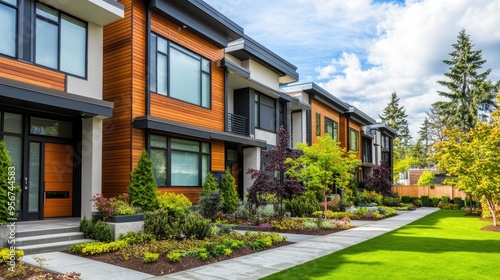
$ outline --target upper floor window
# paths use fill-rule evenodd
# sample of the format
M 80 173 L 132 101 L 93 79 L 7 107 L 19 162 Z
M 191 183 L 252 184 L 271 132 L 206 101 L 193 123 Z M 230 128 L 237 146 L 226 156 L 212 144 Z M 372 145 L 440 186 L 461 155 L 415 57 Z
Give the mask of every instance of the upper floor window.
M 336 141 L 338 141 L 338 123 L 330 119 L 325 117 L 325 134 L 331 135 L 329 136 Z
M 318 113 L 316 113 L 316 135 L 319 136 L 321 135 L 321 115 Z
M 382 136 L 382 140 L 381 147 L 382 151 L 390 151 L 391 146 L 390 142 L 390 137 L 389 137 L 385 135 Z
M 255 124 L 256 128 L 258 128 L 272 132 L 276 132 L 276 100 L 266 95 L 255 92 L 255 110 L 254 114 L 255 118 Z
M 150 65 L 150 83 L 151 91 L 210 109 L 211 97 L 211 61 L 163 38 L 155 34 L 151 34 Z
M 0 53 L 6 55 L 14 57 L 16 56 L 16 52 L 17 14 L 17 0 L 0 0 Z
M 351 128 L 349 128 L 349 150 L 355 151 L 359 151 L 359 132 Z
M 36 7 L 35 53 L 35 63 L 41 65 L 81 77 L 86 77 L 87 39 L 87 25 L 86 23 L 43 4 L 37 2 Z

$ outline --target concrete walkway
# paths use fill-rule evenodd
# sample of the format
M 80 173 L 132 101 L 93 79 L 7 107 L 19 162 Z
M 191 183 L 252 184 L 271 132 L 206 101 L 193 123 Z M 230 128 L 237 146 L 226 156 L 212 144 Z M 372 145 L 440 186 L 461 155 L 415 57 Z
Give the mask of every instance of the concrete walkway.
M 337 251 L 399 228 L 438 210 L 438 208 L 427 208 L 423 207 L 413 211 L 402 212 L 397 216 L 378 221 L 354 221 L 355 228 L 324 236 L 312 236 L 290 235 L 289 240 L 297 243 L 290 245 L 208 265 L 159 277 L 135 271 L 59 252 L 36 255 L 47 259 L 45 268 L 62 273 L 71 272 L 81 272 L 81 279 L 98 280 L 127 279 L 135 280 L 150 279 L 200 279 L 204 280 L 217 279 L 258 279 L 317 258 Z M 32 256 L 25 256 L 24 261 L 30 264 L 38 265 Z

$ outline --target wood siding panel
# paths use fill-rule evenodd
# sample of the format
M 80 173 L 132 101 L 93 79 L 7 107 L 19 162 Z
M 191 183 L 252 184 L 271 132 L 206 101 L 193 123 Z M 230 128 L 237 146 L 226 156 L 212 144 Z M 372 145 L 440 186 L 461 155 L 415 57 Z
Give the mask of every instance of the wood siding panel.
M 221 171 L 225 170 L 225 146 L 223 141 L 213 141 L 211 144 L 211 167 L 212 171 Z
M 117 196 L 127 191 L 130 178 L 131 164 L 131 146 L 132 130 L 131 126 L 132 114 L 132 86 L 133 82 L 132 73 L 132 25 L 131 21 L 132 11 L 132 4 L 131 0 L 119 0 L 125 6 L 125 18 L 104 27 L 103 66 L 103 95 L 105 100 L 114 102 L 113 117 L 104 120 L 103 127 L 103 169 L 102 192 L 106 197 Z
M 61 91 L 65 91 L 65 85 L 66 75 L 62 73 L 50 70 L 30 64 L 3 57 L 0 57 L 0 77 L 18 81 L 21 82 L 34 85 Z
M 216 66 L 216 62 L 224 57 L 224 49 L 221 49 L 193 33 L 156 14 L 153 13 L 152 22 L 152 30 L 171 41 L 180 45 L 210 60 L 211 60 L 212 84 L 211 108 L 209 109 L 171 98 L 157 94 L 152 94 L 151 111 L 151 115 L 157 117 L 196 126 L 220 131 L 224 131 L 224 70 Z
M 325 117 L 326 117 L 338 123 L 339 125 L 339 141 L 342 141 L 340 137 L 340 113 L 323 103 L 315 99 L 311 99 L 311 122 L 312 142 L 313 144 L 317 142 L 316 137 L 317 139 L 316 130 L 316 113 L 319 113 L 321 116 L 321 136 L 325 135 Z
M 49 198 L 44 200 L 44 217 L 55 217 L 72 216 L 73 184 L 73 146 L 69 145 L 50 143 L 45 143 L 44 166 L 44 196 L 47 191 L 64 191 L 69 192 L 69 198 Z

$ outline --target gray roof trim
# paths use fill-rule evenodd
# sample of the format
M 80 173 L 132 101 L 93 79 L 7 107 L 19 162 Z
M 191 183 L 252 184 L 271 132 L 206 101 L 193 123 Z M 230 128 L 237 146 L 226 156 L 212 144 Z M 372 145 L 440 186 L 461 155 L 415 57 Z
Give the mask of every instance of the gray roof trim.
M 238 25 L 204 2 L 200 0 L 171 1 L 163 0 L 151 0 L 151 10 L 159 13 L 175 21 L 181 25 L 203 37 L 222 48 L 227 46 L 229 42 L 243 36 L 243 28 Z
M 380 131 L 384 131 L 393 136 L 393 137 L 397 136 L 397 132 L 394 129 L 387 125 L 387 123 L 376 123 L 374 124 L 365 126 L 369 129 L 376 129 Z
M 342 101 L 315 83 L 306 83 L 287 86 L 282 87 L 281 89 L 286 92 L 293 92 L 302 91 L 310 94 L 310 97 L 318 99 L 324 103 L 329 104 L 333 108 L 337 110 L 342 113 L 348 110 L 349 108 L 346 103 Z
M 149 129 L 156 130 L 178 134 L 209 140 L 218 140 L 239 143 L 247 146 L 260 147 L 264 148 L 267 147 L 266 141 L 255 139 L 225 132 L 216 131 L 197 127 L 150 116 L 143 116 L 134 118 L 133 123 L 134 127 L 140 129 Z
M 292 101 L 292 97 L 281 91 L 274 89 L 255 80 L 250 78 L 246 79 L 258 86 L 257 88 L 253 88 L 260 92 L 264 91 L 262 90 L 271 92 L 275 94 L 280 98 L 286 100 L 284 101 L 290 102 Z M 259 88 L 260 86 L 260 90 Z
M 124 10 L 124 5 L 120 3 L 116 0 L 102 0 L 105 2 L 120 9 Z
M 281 76 L 287 75 L 296 81 L 299 79 L 299 75 L 297 71 L 297 67 L 251 38 L 244 34 L 243 38 L 233 41 L 229 43 L 226 49 L 226 53 L 230 53 L 239 59 L 243 61 L 244 60 L 253 59 L 257 61 L 274 69 Z
M 238 74 L 244 78 L 247 79 L 251 78 L 250 77 L 250 72 L 246 69 L 224 58 L 217 62 L 217 66 L 220 67 L 225 67 L 231 71 L 232 71 Z
M 113 114 L 113 103 L 106 101 L 46 88 L 28 84 L 4 78 L 0 78 L 0 102 L 11 105 L 21 108 L 25 108 L 67 115 L 84 117 L 87 116 L 98 116 L 111 117 Z
M 311 110 L 311 105 L 306 103 L 302 102 L 297 98 L 292 97 L 292 106 L 296 106 L 303 109 L 307 110 Z
M 350 108 L 345 112 L 351 114 L 351 118 L 360 123 L 363 125 L 368 125 L 377 123 L 376 122 L 376 120 L 372 118 L 368 115 L 357 108 L 347 103 L 345 104 Z

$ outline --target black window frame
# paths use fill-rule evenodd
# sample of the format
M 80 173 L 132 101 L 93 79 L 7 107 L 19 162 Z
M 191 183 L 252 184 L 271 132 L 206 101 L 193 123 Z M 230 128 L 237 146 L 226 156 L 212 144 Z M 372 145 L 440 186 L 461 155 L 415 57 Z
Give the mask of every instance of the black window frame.
M 276 127 L 276 104 L 277 100 L 260 92 L 255 92 L 255 112 L 254 110 L 255 118 L 255 128 L 275 133 L 277 128 Z M 268 127 L 264 125 L 261 120 L 266 119 L 267 115 L 272 115 L 272 121 L 268 123 L 272 125 Z M 268 101 L 272 102 L 273 104 L 267 104 Z M 266 108 L 268 110 L 262 110 Z
M 34 1 L 34 8 L 33 12 L 34 14 L 32 26 L 33 26 L 32 34 L 32 38 L 33 54 L 32 61 L 35 65 L 49 69 L 58 71 L 74 77 L 86 79 L 88 78 L 88 47 L 89 43 L 88 32 L 88 22 L 74 16 L 70 14 L 64 12 L 52 6 L 38 1 Z M 61 16 L 63 15 L 69 17 L 84 24 L 85 28 L 85 52 L 84 56 L 85 66 L 84 75 L 82 76 L 72 73 L 61 70 L 61 44 L 62 40 L 61 35 Z M 57 56 L 57 68 L 52 68 L 52 67 L 36 63 L 36 38 L 38 34 L 36 34 L 36 25 L 38 19 L 52 24 L 56 24 L 58 29 Z M 37 5 L 41 5 L 49 8 L 53 10 L 57 11 L 57 15 L 58 21 L 56 22 L 41 15 L 37 14 Z
M 177 100 L 193 105 L 208 109 L 212 109 L 212 76 L 213 72 L 212 61 L 206 57 L 190 49 L 176 43 L 152 31 L 149 36 L 150 36 L 149 60 L 150 60 L 149 71 L 150 78 L 149 80 L 151 92 Z M 200 71 L 199 76 L 199 104 L 178 98 L 172 96 L 171 91 L 171 56 L 170 51 L 172 48 L 191 58 L 199 60 Z M 160 55 L 166 57 L 166 93 L 162 93 L 158 92 L 158 56 Z M 204 96 L 203 93 L 203 75 L 208 76 L 209 87 L 207 95 L 208 101 L 207 107 L 203 105 Z M 167 53 L 164 52 L 158 49 L 158 38 L 165 41 L 167 45 Z M 203 66 L 204 62 L 209 64 L 209 68 L 206 72 Z
M 349 150 L 354 151 L 358 151 L 360 150 L 359 143 L 359 131 L 356 130 L 352 128 L 349 128 L 349 136 L 348 134 L 349 140 Z M 356 137 L 353 138 L 351 133 L 354 133 Z M 353 149 L 353 142 L 355 143 L 355 149 Z M 356 141 L 353 141 L 354 139 Z
M 166 142 L 164 147 L 154 146 L 151 139 L 150 142 L 150 149 L 149 154 L 152 154 L 152 150 L 157 150 L 162 151 L 166 153 L 166 185 L 162 186 L 157 185 L 157 188 L 181 187 L 202 187 L 203 183 L 203 177 L 207 175 L 203 173 L 203 156 L 208 157 L 208 161 L 207 174 L 211 169 L 211 149 L 212 151 L 211 143 L 202 141 L 171 136 L 154 133 L 150 134 L 150 137 L 154 135 L 164 137 Z M 172 186 L 172 151 L 180 151 L 199 155 L 198 156 L 198 162 L 199 166 L 198 175 L 198 185 L 194 186 Z M 186 140 L 195 142 L 199 143 L 199 148 L 198 152 L 183 150 L 172 148 L 172 139 Z M 203 152 L 203 144 L 208 144 L 208 152 Z M 155 169 L 153 165 L 153 173 Z M 152 139 L 152 137 L 148 138 Z
M 0 6 L 5 6 L 9 8 L 14 9 L 16 14 L 15 21 L 14 26 L 15 24 L 15 36 L 14 45 L 15 43 L 14 50 L 14 55 L 12 56 L 8 54 L 4 53 L 0 53 L 0 55 L 9 57 L 10 58 L 17 58 L 18 56 L 18 40 L 19 18 L 19 0 L 16 0 L 16 5 L 11 5 L 13 4 L 3 1 L 5 0 L 0 0 Z
M 328 127 L 330 123 L 332 127 L 332 135 L 329 136 L 334 140 L 338 142 L 338 122 L 335 121 L 327 117 L 324 118 L 325 128 L 325 134 L 329 133 L 328 132 Z

